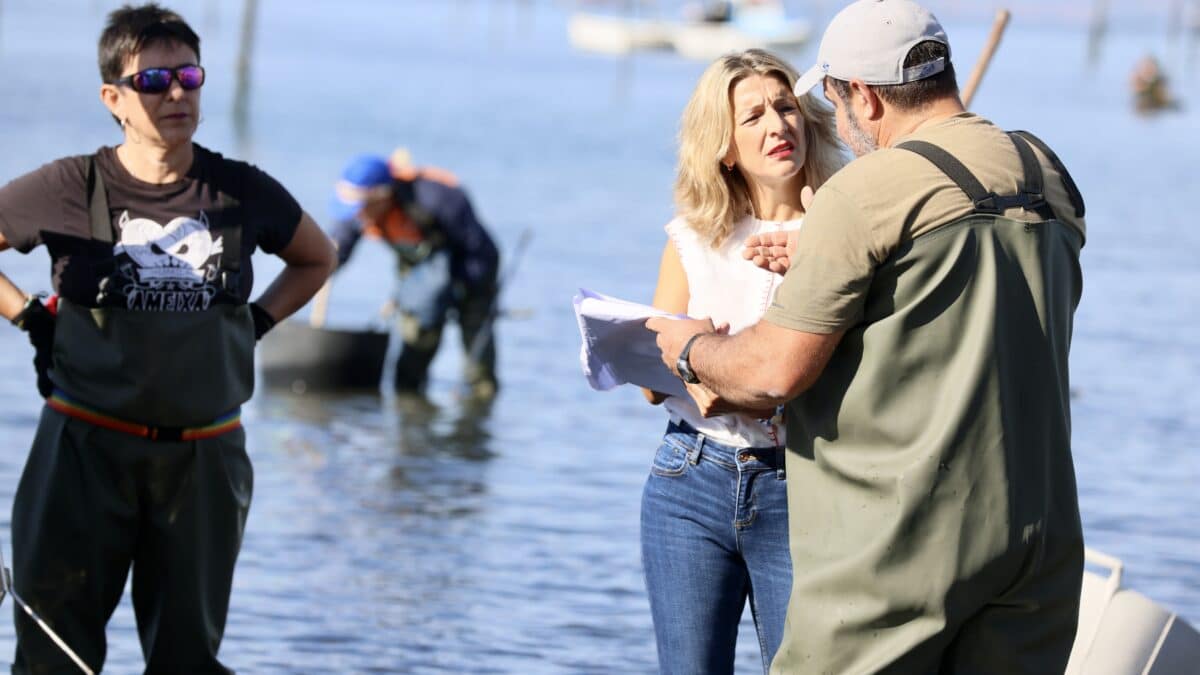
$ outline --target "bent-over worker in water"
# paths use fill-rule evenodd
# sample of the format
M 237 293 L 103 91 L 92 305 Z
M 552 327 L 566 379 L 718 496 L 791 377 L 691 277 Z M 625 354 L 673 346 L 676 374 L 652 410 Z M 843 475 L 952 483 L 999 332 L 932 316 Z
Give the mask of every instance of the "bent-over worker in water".
M 443 328 L 451 311 L 458 317 L 465 355 L 465 377 L 474 397 L 491 398 L 498 388 L 495 372 L 496 354 L 494 325 L 499 257 L 495 244 L 478 219 L 466 193 L 452 174 L 440 169 L 413 168 L 400 153 L 390 161 L 378 155 L 358 155 L 347 164 L 336 186 L 330 209 L 337 224 L 332 233 L 338 252 L 339 267 L 347 262 L 362 236 L 382 240 L 394 251 L 399 282 L 395 294 L 402 345 L 395 369 L 396 390 L 422 392 L 427 382 L 427 371 L 440 345 Z

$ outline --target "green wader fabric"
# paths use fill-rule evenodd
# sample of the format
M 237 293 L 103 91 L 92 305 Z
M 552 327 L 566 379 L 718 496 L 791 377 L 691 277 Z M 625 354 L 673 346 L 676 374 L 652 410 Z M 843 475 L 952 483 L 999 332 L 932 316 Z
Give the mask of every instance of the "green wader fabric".
M 496 349 L 491 332 L 494 328 L 493 306 L 496 300 L 496 291 L 478 295 L 467 295 L 465 289 L 455 289 L 453 305 L 457 312 L 463 350 L 464 368 L 464 379 L 474 395 L 483 398 L 490 398 L 499 391 L 496 376 Z M 423 327 L 421 318 L 402 312 L 398 322 L 402 347 L 395 366 L 394 387 L 397 391 L 418 392 L 424 389 L 427 381 L 427 372 L 440 346 L 444 322 L 439 322 L 435 327 Z M 481 336 L 485 332 L 490 333 L 485 337 Z
M 98 672 L 106 654 L 105 626 L 120 597 L 132 563 L 133 602 L 148 673 L 228 673 L 216 658 L 225 623 L 233 572 L 251 496 L 252 472 L 240 427 L 215 438 L 191 441 L 154 441 L 100 427 L 45 407 L 14 501 L 12 523 L 15 588 L 73 649 Z M 59 388 L 87 407 L 125 421 L 160 427 L 200 427 L 237 408 L 253 393 L 254 325 L 247 304 L 214 303 L 199 311 L 131 311 L 101 299 L 101 308 L 88 308 L 60 299 L 51 377 Z M 18 641 L 14 673 L 54 672 L 69 661 L 20 610 L 15 612 Z M 103 180 L 93 166 L 89 171 L 92 239 L 112 244 L 114 236 Z M 220 267 L 221 291 L 236 298 L 241 228 L 229 214 L 213 214 L 231 222 L 221 231 L 232 257 L 223 257 Z
M 198 312 L 153 312 L 108 308 L 86 308 L 60 299 L 55 342 L 52 378 L 60 389 L 90 407 L 123 420 L 155 426 L 188 427 L 205 425 L 238 407 L 252 396 L 254 384 L 253 353 L 255 343 L 253 320 L 247 304 L 217 304 Z
M 914 239 L 878 269 L 866 301 L 864 321 L 846 333 L 818 382 L 788 407 L 790 547 L 795 571 L 784 640 L 772 664 L 771 673 L 1062 673 L 1076 629 L 1083 560 L 1083 545 L 1071 451 L 1068 364 L 1073 315 L 1081 294 L 1080 233 L 1056 219 L 1032 224 L 993 215 L 973 215 Z
M 132 563 L 132 600 L 148 673 L 228 673 L 216 658 L 224 629 L 234 568 L 251 499 L 253 475 L 242 428 L 211 439 L 174 442 L 151 441 L 104 429 L 45 408 L 14 500 L 12 524 L 15 589 L 97 673 L 106 656 L 105 626 L 120 599 Z M 19 608 L 15 613 L 18 644 L 13 673 L 76 673 L 76 667 Z

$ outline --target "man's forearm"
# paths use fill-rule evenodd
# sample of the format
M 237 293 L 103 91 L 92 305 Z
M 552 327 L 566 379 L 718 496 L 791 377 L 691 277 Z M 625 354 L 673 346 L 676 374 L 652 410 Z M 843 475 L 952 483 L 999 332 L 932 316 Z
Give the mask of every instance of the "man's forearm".
M 727 336 L 714 333 L 702 335 L 692 345 L 689 361 L 693 371 L 701 382 L 725 401 L 739 408 L 756 409 L 768 409 L 786 402 L 791 397 L 779 375 L 780 364 L 774 356 L 765 350 L 763 341 L 756 338 L 752 327 L 736 335 Z
M 655 317 L 646 321 L 646 327 L 658 334 L 656 340 L 664 365 L 674 371 L 688 341 L 698 335 L 690 348 L 688 363 L 692 372 L 705 387 L 703 399 L 720 398 L 710 407 L 722 411 L 727 406 L 745 410 L 763 410 L 787 402 L 809 388 L 821 374 L 845 331 L 840 330 L 829 334 L 810 333 L 778 326 L 764 320 L 732 336 L 716 334 L 710 319 L 682 319 Z

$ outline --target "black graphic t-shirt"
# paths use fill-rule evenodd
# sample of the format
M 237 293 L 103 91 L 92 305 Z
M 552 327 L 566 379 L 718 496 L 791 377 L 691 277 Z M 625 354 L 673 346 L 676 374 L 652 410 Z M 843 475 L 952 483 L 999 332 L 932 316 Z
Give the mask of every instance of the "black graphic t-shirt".
M 11 246 L 23 253 L 45 243 L 53 260 L 53 288 L 63 297 L 83 306 L 96 306 L 100 288 L 104 288 L 105 302 L 144 311 L 196 311 L 206 309 L 222 291 L 231 288 L 221 273 L 223 255 L 240 255 L 241 265 L 234 286 L 237 301 L 248 301 L 253 281 L 251 256 L 256 248 L 275 254 L 289 244 L 301 217 L 300 205 L 275 179 L 248 163 L 227 159 L 196 144 L 193 165 L 181 181 L 160 185 L 146 183 L 131 176 L 117 159 L 114 148 L 104 146 L 96 153 L 96 164 L 105 182 L 112 228 L 112 243 L 94 240 L 88 213 L 87 156 L 61 158 L 0 187 L 0 231 Z M 227 241 L 239 247 L 240 251 L 227 251 Z M 240 236 L 231 236 L 233 226 L 240 225 Z

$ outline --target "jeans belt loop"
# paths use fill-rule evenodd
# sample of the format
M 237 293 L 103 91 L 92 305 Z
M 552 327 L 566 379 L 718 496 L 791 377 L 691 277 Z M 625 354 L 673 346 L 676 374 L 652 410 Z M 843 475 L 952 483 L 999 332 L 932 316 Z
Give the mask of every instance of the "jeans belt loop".
M 702 453 L 702 448 L 705 440 L 705 436 L 702 433 L 694 432 L 696 443 L 693 447 L 689 449 L 687 456 L 687 461 L 693 465 L 697 465 Z

